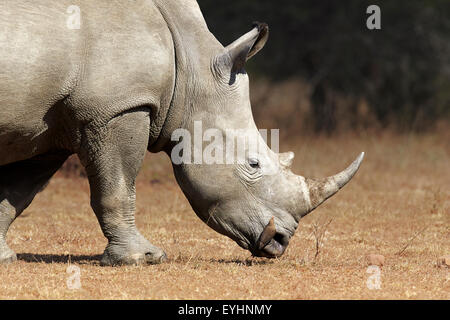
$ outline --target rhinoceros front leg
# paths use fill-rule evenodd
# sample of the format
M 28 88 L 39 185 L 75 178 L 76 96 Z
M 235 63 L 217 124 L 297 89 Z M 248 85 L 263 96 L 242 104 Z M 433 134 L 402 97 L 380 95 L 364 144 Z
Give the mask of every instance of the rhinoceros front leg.
M 135 225 L 135 180 L 147 150 L 148 142 L 150 121 L 148 112 L 142 111 L 135 111 L 123 114 L 114 119 L 104 128 L 89 130 L 85 132 L 87 139 L 84 152 L 80 157 L 85 165 L 89 180 L 91 192 L 91 205 L 97 217 L 104 235 L 109 240 L 101 260 L 101 265 L 157 264 L 166 260 L 166 254 L 160 249 L 154 246 L 140 234 Z
M 62 165 L 70 153 L 61 152 L 52 154 L 41 155 L 34 158 L 6 165 L 0 167 L 0 264 L 16 261 L 17 257 L 14 251 L 10 249 L 6 242 L 6 235 L 9 228 L 13 222 L 28 206 L 32 201 L 37 193 L 42 190 L 52 176 Z

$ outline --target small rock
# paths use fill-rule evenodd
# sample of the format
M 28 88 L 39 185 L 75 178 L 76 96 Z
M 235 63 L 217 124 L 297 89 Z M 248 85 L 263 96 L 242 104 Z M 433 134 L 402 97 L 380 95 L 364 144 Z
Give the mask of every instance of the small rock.
M 438 266 L 443 267 L 450 267 L 450 255 L 445 255 L 447 256 L 443 256 L 438 259 Z
M 150 180 L 150 182 L 151 185 L 156 185 L 161 184 L 161 181 L 158 179 L 154 179 Z
M 383 255 L 377 254 L 369 254 L 367 257 L 367 261 L 369 265 L 383 266 L 385 262 L 385 258 Z

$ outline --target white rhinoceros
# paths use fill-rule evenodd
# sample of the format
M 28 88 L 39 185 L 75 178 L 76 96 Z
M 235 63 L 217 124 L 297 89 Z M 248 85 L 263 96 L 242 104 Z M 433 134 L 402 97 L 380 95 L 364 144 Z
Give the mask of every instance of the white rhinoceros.
M 101 261 L 105 265 L 145 263 L 160 263 L 166 259 L 166 254 L 143 237 L 135 227 L 135 179 L 147 151 L 171 153 L 175 145 L 171 134 L 181 127 L 191 132 L 195 121 L 201 121 L 204 128 L 215 128 L 221 132 L 232 128 L 258 132 L 252 116 L 249 96 L 249 81 L 244 69 L 245 62 L 263 47 L 268 37 L 268 25 L 257 23 L 252 30 L 228 46 L 224 48 L 209 31 L 197 3 L 193 0 L 58 0 L 1 0 L 0 5 L 0 262 L 13 262 L 17 256 L 6 244 L 6 234 L 9 227 L 71 154 L 77 154 L 86 170 L 91 188 L 91 203 L 108 243 Z M 276 154 L 265 144 L 259 152 L 236 164 L 181 163 L 173 166 L 176 178 L 197 215 L 213 229 L 231 238 L 257 256 L 277 257 L 283 254 L 298 225 L 299 220 L 346 184 L 359 168 L 363 153 L 342 173 L 322 180 L 307 179 L 293 174 L 289 169 L 294 153 Z

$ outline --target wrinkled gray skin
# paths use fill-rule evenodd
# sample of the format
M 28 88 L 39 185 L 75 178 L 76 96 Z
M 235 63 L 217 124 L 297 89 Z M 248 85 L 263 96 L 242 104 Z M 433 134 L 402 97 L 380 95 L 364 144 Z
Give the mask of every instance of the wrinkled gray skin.
M 6 243 L 6 234 L 9 227 L 71 154 L 77 154 L 87 171 L 91 192 L 91 203 L 108 243 L 101 261 L 103 265 L 159 263 L 166 259 L 165 253 L 145 239 L 135 227 L 135 179 L 147 151 L 170 153 L 176 142 L 171 142 L 171 133 L 178 128 L 193 129 L 194 120 L 202 120 L 204 128 L 257 130 L 253 120 L 249 98 L 249 80 L 243 69 L 245 62 L 262 48 L 268 36 L 268 27 L 261 23 L 225 49 L 208 30 L 197 4 L 194 0 L 74 1 L 81 9 L 81 27 L 78 31 L 67 28 L 68 8 L 74 0 L 2 0 L 0 4 L 0 262 L 16 261 L 16 256 Z M 232 165 L 174 165 L 175 176 L 197 215 L 216 231 L 228 236 L 257 256 L 276 257 L 283 253 L 301 218 L 338 190 L 354 175 L 362 160 L 362 155 L 346 170 L 333 177 L 318 181 L 295 175 L 289 170 L 294 154 L 274 154 L 266 145 L 259 153 L 252 155 L 253 167 L 248 162 Z M 263 231 L 273 216 L 272 224 Z

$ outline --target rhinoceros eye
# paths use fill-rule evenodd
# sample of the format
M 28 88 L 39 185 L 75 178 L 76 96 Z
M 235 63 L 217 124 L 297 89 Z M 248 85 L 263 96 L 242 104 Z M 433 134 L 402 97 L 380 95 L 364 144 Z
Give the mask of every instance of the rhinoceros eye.
M 260 164 L 258 159 L 252 158 L 251 158 L 247 161 L 249 161 L 249 165 L 253 168 L 260 168 Z

